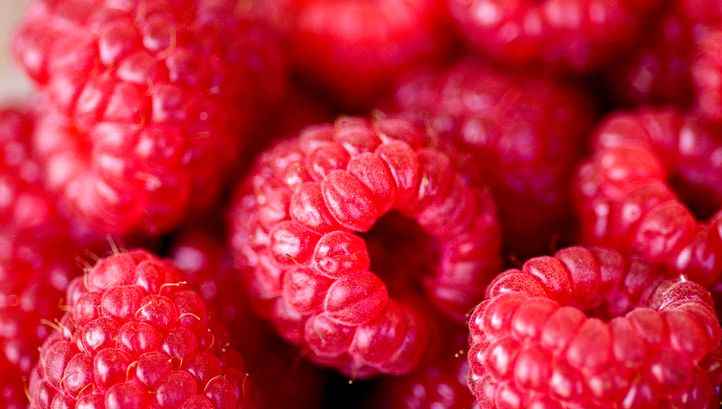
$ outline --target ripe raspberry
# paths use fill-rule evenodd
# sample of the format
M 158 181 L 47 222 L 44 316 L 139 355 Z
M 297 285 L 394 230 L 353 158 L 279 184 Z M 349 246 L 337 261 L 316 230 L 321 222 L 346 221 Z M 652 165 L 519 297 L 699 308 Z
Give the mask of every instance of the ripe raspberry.
M 530 258 L 520 270 L 508 270 L 497 277 L 487 290 L 488 298 L 477 307 L 470 320 L 469 386 L 483 408 L 690 408 L 701 409 L 718 407 L 719 364 L 720 329 L 710 294 L 700 285 L 684 279 L 666 280 L 660 277 L 661 272 L 635 259 L 627 260 L 614 251 L 597 248 L 572 247 L 561 250 L 553 257 Z M 586 315 L 584 311 L 592 312 L 601 319 Z
M 672 109 L 651 110 L 645 109 L 637 112 L 614 114 L 601 125 L 595 136 L 595 154 L 579 170 L 575 184 L 575 201 L 581 225 L 582 238 L 585 242 L 615 248 L 625 252 L 637 254 L 649 262 L 662 264 L 672 271 L 682 274 L 708 287 L 719 280 L 722 267 L 722 211 L 705 223 L 698 222 L 693 214 L 680 200 L 670 186 L 674 186 L 703 215 L 711 214 L 722 206 L 722 170 L 719 158 L 722 153 L 722 145 L 718 135 L 692 116 L 686 116 Z
M 236 2 L 231 0 L 131 0 L 127 1 L 95 0 L 36 0 L 16 37 L 15 50 L 18 60 L 49 100 L 50 106 L 37 135 L 36 146 L 49 171 L 48 183 L 55 190 L 60 191 L 79 215 L 113 234 L 137 233 L 156 234 L 169 230 L 190 212 L 207 209 L 214 203 L 228 169 L 238 157 L 240 146 L 257 114 L 281 93 L 283 86 L 283 65 L 272 34 L 264 27 L 243 18 L 233 11 Z
M 610 61 L 627 47 L 635 43 L 648 18 L 661 3 L 657 0 L 628 0 L 610 1 L 578 0 L 520 0 L 516 1 L 496 0 L 448 0 L 451 12 L 460 30 L 468 42 L 479 51 L 503 63 L 514 66 L 525 65 L 532 67 L 541 64 L 554 70 L 568 70 L 576 72 L 588 72 Z
M 466 385 L 468 374 L 468 363 L 464 352 L 466 348 L 466 334 L 464 330 L 462 341 L 458 342 L 454 339 L 448 341 L 442 353 L 418 370 L 404 377 L 384 379 L 375 394 L 375 398 L 368 407 L 370 408 L 399 409 L 481 409 L 476 406 L 472 407 L 474 400 Z
M 238 265 L 244 269 L 253 302 L 263 315 L 272 321 L 280 335 L 303 348 L 312 361 L 337 368 L 356 379 L 379 373 L 401 374 L 413 369 L 424 352 L 429 321 L 411 299 L 423 295 L 443 311 L 461 320 L 474 300 L 480 297 L 491 272 L 498 266 L 499 236 L 493 202 L 486 192 L 469 184 L 453 165 L 453 157 L 436 147 L 432 139 L 403 120 L 387 118 L 372 119 L 342 118 L 331 124 L 306 128 L 298 138 L 283 142 L 261 156 L 244 184 L 239 187 L 229 218 L 232 245 Z M 400 264 L 419 266 L 402 273 L 393 269 Z M 374 231 L 387 229 L 401 232 L 391 237 Z M 375 257 L 371 249 L 384 249 L 388 257 Z M 386 239 L 382 246 L 374 246 L 372 241 Z M 390 270 L 385 263 L 393 259 L 397 260 Z
M 49 337 L 41 348 L 40 357 L 30 382 L 31 409 L 103 407 L 107 409 L 156 408 L 252 408 L 250 394 L 252 388 L 245 374 L 238 354 L 229 349 L 225 334 L 211 319 L 201 296 L 187 286 L 179 270 L 143 251 L 114 254 L 100 261 L 82 278 L 75 279 L 68 290 L 69 311 L 59 323 L 60 330 Z
M 65 217 L 63 210 L 56 206 L 56 197 L 42 188 L 44 176 L 41 166 L 35 162 L 30 146 L 34 122 L 33 114 L 21 108 L 3 106 L 0 110 L 0 374 L 0 402 L 5 409 L 27 408 L 24 388 L 33 363 L 37 358 L 37 349 L 52 330 L 42 319 L 51 319 L 61 316 L 60 301 L 64 291 L 72 277 L 77 257 L 92 249 L 91 237 L 82 225 Z
M 217 316 L 228 327 L 233 346 L 242 353 L 259 396 L 260 407 L 266 409 L 317 409 L 320 405 L 322 378 L 316 370 L 296 357 L 291 347 L 279 341 L 261 321 L 253 316 L 243 296 L 239 296 L 239 289 L 242 285 L 239 275 L 233 267 L 231 258 L 220 242 L 209 233 L 199 230 L 191 230 L 184 233 L 177 238 L 171 251 L 171 256 L 176 266 L 184 272 L 187 279 L 198 288 L 201 295 Z
M 445 51 L 449 31 L 446 12 L 441 2 L 434 0 L 377 0 L 360 2 L 355 0 L 282 0 L 286 12 L 280 23 L 288 28 L 289 47 L 297 66 L 313 80 L 320 81 L 346 104 L 365 107 L 401 73 L 422 61 L 441 59 Z
M 717 122 L 722 122 L 722 51 L 722 30 L 718 30 L 703 35 L 699 44 L 698 56 L 693 66 L 693 75 L 697 96 L 697 110 L 707 119 Z
M 402 81 L 388 104 L 388 109 L 402 114 L 432 130 L 443 142 L 455 145 L 454 149 L 461 153 L 459 160 L 464 173 L 491 186 L 497 202 L 504 230 L 505 244 L 511 252 L 521 256 L 549 251 L 548 245 L 564 230 L 563 226 L 568 218 L 568 193 L 570 178 L 574 164 L 580 154 L 579 144 L 592 125 L 592 111 L 581 92 L 551 82 L 512 76 L 497 72 L 475 60 L 467 59 L 447 70 L 420 72 Z

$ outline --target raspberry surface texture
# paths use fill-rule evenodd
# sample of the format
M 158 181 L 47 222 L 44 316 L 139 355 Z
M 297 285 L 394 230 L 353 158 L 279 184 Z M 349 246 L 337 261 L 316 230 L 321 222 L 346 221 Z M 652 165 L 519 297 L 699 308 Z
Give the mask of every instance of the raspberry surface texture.
M 497 277 L 488 289 L 487 299 L 478 306 L 470 319 L 469 384 L 481 408 L 583 408 L 587 409 L 644 408 L 716 408 L 719 404 L 720 329 L 709 292 L 696 283 L 682 279 L 663 279 L 661 271 L 636 259 L 627 259 L 617 252 L 600 248 L 569 247 L 561 250 L 552 257 L 539 257 L 528 260 L 521 269 L 508 270 Z
M 637 254 L 649 262 L 666 266 L 670 271 L 681 274 L 706 286 L 710 286 L 719 280 L 722 269 L 722 212 L 704 221 L 703 217 L 716 213 L 722 204 L 722 172 L 718 158 L 722 155 L 722 142 L 716 129 L 708 126 L 691 115 L 683 114 L 673 109 L 643 109 L 636 112 L 613 114 L 600 125 L 594 136 L 594 154 L 579 170 L 575 184 L 575 202 L 581 226 L 581 239 L 588 243 L 615 248 L 623 252 Z M 685 203 L 689 203 L 696 212 L 691 211 Z
M 269 327 L 253 314 L 243 294 L 239 294 L 243 286 L 229 254 L 221 241 L 208 231 L 198 229 L 184 232 L 176 239 L 171 250 L 171 258 L 176 266 L 185 274 L 185 278 L 199 289 L 200 294 L 210 307 L 229 330 L 232 345 L 242 354 L 257 393 L 258 407 L 265 409 L 316 409 L 320 407 L 323 378 L 319 372 L 309 364 L 304 362 L 294 348 L 282 342 Z
M 31 143 L 35 115 L 20 107 L 4 106 L 0 110 L 0 404 L 7 409 L 27 408 L 27 401 L 24 390 L 33 364 L 37 359 L 37 351 L 42 342 L 52 331 L 49 321 L 61 316 L 61 300 L 76 268 L 76 257 L 84 255 L 83 250 L 91 250 L 91 234 L 79 224 L 66 218 L 63 210 L 56 205 L 56 197 L 43 188 L 44 170 L 34 159 Z
M 529 66 L 536 70 L 541 65 L 555 71 L 589 72 L 611 61 L 626 48 L 631 48 L 641 33 L 647 20 L 662 2 L 655 0 L 625 0 L 600 2 L 591 0 L 520 0 L 516 1 L 496 0 L 448 0 L 449 7 L 460 31 L 470 45 L 480 52 L 510 66 Z
M 467 334 L 457 329 L 447 329 L 448 333 L 443 333 L 444 337 L 452 333 L 448 340 L 443 341 L 438 356 L 426 361 L 422 367 L 410 374 L 399 378 L 388 378 L 383 380 L 375 393 L 375 397 L 367 407 L 385 409 L 481 409 L 474 405 L 474 397 L 467 388 L 468 368 L 468 363 L 465 352 Z
M 136 233 L 153 235 L 168 231 L 184 218 L 213 206 L 227 174 L 258 115 L 280 97 L 285 86 L 284 65 L 279 42 L 269 28 L 235 12 L 236 1 L 227 0 L 137 0 L 123 1 L 99 0 L 37 0 L 32 5 L 16 36 L 14 47 L 17 59 L 45 97 L 45 113 L 34 143 L 48 170 L 48 184 L 54 191 L 59 191 L 77 214 L 109 233 L 121 235 Z
M 697 58 L 694 62 L 693 73 L 695 88 L 697 94 L 696 107 L 700 114 L 707 119 L 716 123 L 722 123 L 722 54 L 720 51 L 722 48 L 722 30 L 718 30 L 707 33 L 700 38 Z
M 459 153 L 458 160 L 466 176 L 490 185 L 493 191 L 504 230 L 504 243 L 507 250 L 518 256 L 543 254 L 551 250 L 550 245 L 565 229 L 569 210 L 568 190 L 576 160 L 581 156 L 581 141 L 592 127 L 593 111 L 582 92 L 550 81 L 509 75 L 495 70 L 477 60 L 465 59 L 448 69 L 420 71 L 400 82 L 386 108 L 429 128 L 444 143 L 452 145 Z
M 381 117 L 369 120 L 351 117 L 304 129 L 297 138 L 283 142 L 261 155 L 245 182 L 239 186 L 229 216 L 230 241 L 238 265 L 243 271 L 254 307 L 273 323 L 280 335 L 300 347 L 313 362 L 337 368 L 349 376 L 360 379 L 377 373 L 400 374 L 413 370 L 424 353 L 430 323 L 419 304 L 432 304 L 453 318 L 461 319 L 483 294 L 484 287 L 499 264 L 499 230 L 492 198 L 484 189 L 468 182 L 454 166 L 453 153 L 437 148 L 433 138 L 401 119 Z M 390 236 L 385 231 L 397 232 Z
M 161 260 L 143 250 L 115 254 L 99 261 L 84 276 L 73 281 L 68 290 L 68 312 L 57 324 L 58 330 L 47 339 L 41 348 L 38 364 L 33 371 L 29 387 L 30 408 L 103 408 L 107 409 L 156 408 L 253 408 L 252 387 L 238 353 L 230 349 L 225 330 L 214 322 L 202 297 L 183 281 L 182 273 L 169 263 Z
M 423 61 L 443 59 L 449 35 L 448 19 L 443 3 L 435 0 L 375 0 L 367 1 L 345 0 L 282 0 L 286 13 L 283 22 L 288 35 L 289 45 L 295 64 L 308 77 L 330 90 L 345 104 L 356 107 L 367 107 L 398 75 Z

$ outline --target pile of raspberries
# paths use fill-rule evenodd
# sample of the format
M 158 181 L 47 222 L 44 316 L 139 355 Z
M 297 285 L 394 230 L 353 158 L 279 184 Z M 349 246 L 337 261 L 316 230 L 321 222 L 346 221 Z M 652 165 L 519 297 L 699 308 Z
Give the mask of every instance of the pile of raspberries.
M 722 0 L 31 0 L 12 41 L 11 54 L 34 86 L 34 94 L 0 105 L 0 409 L 720 409 L 722 392 Z

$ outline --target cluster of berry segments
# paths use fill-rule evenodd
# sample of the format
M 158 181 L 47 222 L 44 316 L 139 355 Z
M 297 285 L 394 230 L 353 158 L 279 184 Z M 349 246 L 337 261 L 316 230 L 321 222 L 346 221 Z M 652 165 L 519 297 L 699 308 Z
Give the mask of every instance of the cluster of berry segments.
M 255 304 L 285 338 L 302 347 L 313 361 L 338 368 L 354 378 L 378 373 L 403 374 L 414 368 L 424 353 L 430 323 L 414 299 L 422 297 L 452 317 L 462 319 L 483 294 L 484 287 L 498 267 L 500 238 L 494 205 L 488 192 L 470 183 L 454 166 L 453 154 L 436 148 L 433 139 L 407 122 L 392 118 L 341 118 L 334 123 L 306 128 L 297 138 L 281 143 L 260 156 L 256 165 L 236 195 L 230 215 L 231 244 L 239 265 L 247 271 L 249 292 Z M 363 235 L 388 213 L 396 213 L 414 221 L 431 240 L 436 259 L 413 283 L 390 292 L 382 273 L 393 276 L 395 272 L 370 271 L 374 264 Z M 421 255 L 428 249 L 420 247 L 417 252 Z
M 625 0 L 611 1 L 579 0 L 447 0 L 452 14 L 466 40 L 480 52 L 506 64 L 514 66 L 532 66 L 542 64 L 554 69 L 588 72 L 610 61 L 626 47 L 630 48 L 641 34 L 647 20 L 651 18 L 662 2 L 655 0 Z
M 470 319 L 469 385 L 482 408 L 608 409 L 613 408 L 716 408 L 719 402 L 720 362 L 720 328 L 709 292 L 696 283 L 682 279 L 663 279 L 662 271 L 635 259 L 626 259 L 617 252 L 599 248 L 570 247 L 559 251 L 552 257 L 539 257 L 528 260 L 521 269 L 508 270 L 497 277 L 489 287 L 486 300 L 477 307 Z
M 61 194 L 77 214 L 90 221 L 99 229 L 115 234 L 156 234 L 168 231 L 188 216 L 210 208 L 223 188 L 224 176 L 238 156 L 244 138 L 263 107 L 279 97 L 285 82 L 283 59 L 273 33 L 258 23 L 238 14 L 235 0 L 146 0 L 140 1 L 80 0 L 37 0 L 32 5 L 16 37 L 14 48 L 18 61 L 43 94 L 43 116 L 35 140 L 36 148 L 48 171 L 48 185 Z
M 582 240 L 588 243 L 610 247 L 641 256 L 647 261 L 664 266 L 708 287 L 718 281 L 722 267 L 722 213 L 715 214 L 705 222 L 700 221 L 681 199 L 678 193 L 696 208 L 696 212 L 705 215 L 715 213 L 722 205 L 722 168 L 717 158 L 722 152 L 722 144 L 714 130 L 692 116 L 683 114 L 673 109 L 648 110 L 614 114 L 600 125 L 594 136 L 594 154 L 579 170 L 575 184 L 575 200 L 582 231 Z
M 227 335 L 213 320 L 202 297 L 183 281 L 181 272 L 170 264 L 140 250 L 126 253 L 118 253 L 101 260 L 83 276 L 73 281 L 67 292 L 68 311 L 64 317 L 55 323 L 56 330 L 41 347 L 39 360 L 32 374 L 29 386 L 30 409 L 63 408 L 96 408 L 119 409 L 166 408 L 192 409 L 252 408 L 252 386 L 237 352 L 229 348 Z
M 578 90 L 555 81 L 502 73 L 477 59 L 467 58 L 446 69 L 420 71 L 400 82 L 389 100 L 387 109 L 401 114 L 437 134 L 441 142 L 452 146 L 459 154 L 457 159 L 465 177 L 488 184 L 493 192 L 503 226 L 505 249 L 522 256 L 547 252 L 553 238 L 562 234 L 569 218 L 568 187 L 573 168 L 580 155 L 580 146 L 587 132 L 592 128 L 593 110 L 584 94 Z

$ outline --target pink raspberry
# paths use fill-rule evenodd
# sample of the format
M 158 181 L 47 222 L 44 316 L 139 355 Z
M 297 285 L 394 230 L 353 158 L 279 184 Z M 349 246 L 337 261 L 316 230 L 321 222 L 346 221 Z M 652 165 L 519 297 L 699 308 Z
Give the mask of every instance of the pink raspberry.
M 437 60 L 443 57 L 449 37 L 448 19 L 443 3 L 436 0 L 377 0 L 367 1 L 345 0 L 282 0 L 273 10 L 281 25 L 286 28 L 290 50 L 299 69 L 314 81 L 320 82 L 348 105 L 366 107 L 400 74 L 423 61 Z M 273 4 L 280 2 L 267 2 Z
M 274 334 L 257 318 L 253 315 L 243 296 L 239 294 L 239 289 L 243 287 L 239 276 L 233 265 L 230 255 L 223 246 L 222 242 L 209 233 L 199 230 L 191 230 L 181 234 L 175 241 L 170 255 L 175 265 L 185 273 L 185 277 L 199 289 L 199 293 L 213 310 L 218 318 L 228 327 L 233 346 L 242 353 L 259 396 L 260 407 L 264 409 L 317 409 L 320 405 L 323 379 L 316 369 L 300 361 L 293 349 L 276 338 Z
M 237 262 L 244 272 L 254 305 L 286 339 L 302 348 L 313 362 L 334 367 L 357 379 L 378 373 L 399 374 L 411 371 L 425 352 L 429 321 L 418 305 L 428 302 L 460 320 L 482 293 L 491 273 L 499 266 L 499 234 L 493 202 L 487 192 L 470 183 L 456 168 L 453 154 L 436 147 L 433 139 L 403 120 L 382 117 L 377 119 L 343 118 L 331 124 L 308 127 L 298 137 L 281 143 L 261 156 L 245 182 L 238 189 L 229 216 L 230 241 Z M 395 266 L 417 266 L 398 272 Z M 376 240 L 386 240 L 380 245 L 373 245 Z M 391 236 L 378 232 L 395 231 Z M 415 301 L 422 296 L 429 301 Z
M 610 62 L 624 50 L 636 42 L 644 27 L 646 21 L 661 2 L 657 0 L 629 0 L 607 1 L 583 0 L 447 0 L 454 18 L 465 39 L 478 51 L 511 66 L 524 65 L 536 70 L 540 64 L 545 68 L 578 72 L 588 72 Z
M 483 408 L 513 409 L 530 408 L 680 408 L 711 409 L 719 406 L 720 328 L 709 292 L 699 285 L 683 278 L 668 280 L 659 277 L 663 272 L 635 259 L 626 259 L 616 252 L 599 248 L 570 247 L 559 251 L 552 257 L 539 257 L 528 260 L 521 269 L 508 270 L 497 277 L 487 290 L 487 299 L 477 307 L 470 319 L 469 386 Z
M 580 223 L 582 240 L 588 243 L 615 248 L 624 252 L 637 254 L 649 262 L 662 264 L 670 270 L 688 277 L 708 287 L 719 280 L 722 269 L 722 211 L 705 222 L 699 221 L 672 189 L 672 186 L 703 215 L 713 214 L 722 204 L 722 170 L 719 158 L 722 153 L 722 144 L 714 129 L 706 126 L 693 116 L 681 114 L 673 109 L 644 109 L 637 112 L 614 114 L 600 125 L 595 134 L 595 153 L 579 170 L 575 184 L 575 202 Z
M 142 250 L 115 254 L 99 261 L 84 276 L 73 281 L 68 291 L 68 312 L 58 323 L 58 331 L 49 337 L 42 346 L 39 361 L 33 372 L 29 388 L 32 409 L 49 408 L 104 408 L 108 409 L 175 408 L 252 408 L 252 386 L 238 354 L 230 348 L 224 329 L 214 322 L 202 297 L 183 281 L 182 273 L 171 265 Z
M 387 105 L 391 111 L 398 112 L 437 133 L 441 141 L 452 145 L 459 154 L 458 160 L 466 175 L 490 185 L 495 197 L 504 229 L 505 245 L 511 253 L 518 255 L 538 254 L 550 250 L 549 245 L 563 232 L 568 216 L 568 193 L 572 169 L 580 154 L 580 143 L 592 125 L 593 112 L 585 98 L 579 91 L 548 81 L 509 75 L 496 71 L 476 60 L 466 59 L 447 70 L 419 72 L 401 82 Z
M 49 171 L 48 184 L 61 193 L 77 213 L 100 228 L 114 234 L 142 233 L 157 234 L 170 230 L 184 217 L 214 204 L 228 170 L 236 159 L 252 124 L 260 112 L 280 95 L 284 86 L 283 66 L 274 35 L 265 27 L 244 18 L 233 10 L 237 2 L 230 0 L 131 0 L 127 1 L 93 0 L 36 0 L 16 36 L 15 51 L 18 60 L 47 98 L 49 107 L 36 136 L 36 147 Z

